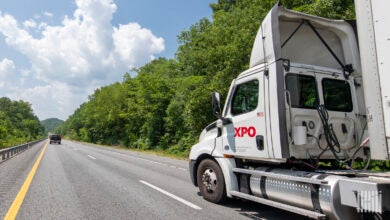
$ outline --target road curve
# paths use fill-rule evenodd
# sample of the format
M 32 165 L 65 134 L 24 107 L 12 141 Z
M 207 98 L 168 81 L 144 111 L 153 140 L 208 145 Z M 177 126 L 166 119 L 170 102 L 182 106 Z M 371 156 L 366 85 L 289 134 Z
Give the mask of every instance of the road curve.
M 304 219 L 300 216 L 251 202 L 232 199 L 221 205 L 214 204 L 203 200 L 198 189 L 191 184 L 188 171 L 188 162 L 162 157 L 68 141 L 63 141 L 61 145 L 48 145 L 22 204 L 17 215 L 17 219 L 177 219 Z M 33 165 L 46 142 L 41 142 L 27 151 L 4 163 L 0 164 L 0 218 L 4 218 Z

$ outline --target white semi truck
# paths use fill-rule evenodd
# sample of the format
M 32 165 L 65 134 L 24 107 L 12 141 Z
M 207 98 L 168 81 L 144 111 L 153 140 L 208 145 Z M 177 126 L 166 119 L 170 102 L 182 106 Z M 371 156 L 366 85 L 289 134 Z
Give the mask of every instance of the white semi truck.
M 217 203 L 223 201 L 226 197 L 250 200 L 317 219 L 359 219 L 367 217 L 386 218 L 390 210 L 390 174 L 385 172 L 372 172 L 352 169 L 352 163 L 359 160 L 366 165 L 372 160 L 381 160 L 388 161 L 390 156 L 390 88 L 385 85 L 390 82 L 390 18 L 387 11 L 390 6 L 390 1 L 370 0 L 355 0 L 357 20 L 357 35 L 353 23 L 340 20 L 332 20 L 287 10 L 279 5 L 275 5 L 262 22 L 255 40 L 250 61 L 250 68 L 239 75 L 232 83 L 223 109 L 221 109 L 219 93 L 212 93 L 212 110 L 218 119 L 203 130 L 198 143 L 191 148 L 189 167 L 191 178 L 194 185 L 199 187 L 201 193 L 206 200 Z

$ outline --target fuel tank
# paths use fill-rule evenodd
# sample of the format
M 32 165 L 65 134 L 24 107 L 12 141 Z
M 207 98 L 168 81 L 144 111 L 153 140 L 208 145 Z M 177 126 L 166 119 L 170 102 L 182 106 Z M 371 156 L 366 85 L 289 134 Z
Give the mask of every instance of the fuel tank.
M 314 211 L 326 214 L 328 216 L 332 219 L 354 219 L 359 218 L 356 209 L 342 205 L 340 201 L 340 193 L 338 181 L 346 177 L 311 172 L 299 171 L 294 171 L 283 169 L 276 169 L 265 167 L 259 167 L 254 170 L 264 171 L 268 173 L 292 177 L 291 179 L 297 179 L 293 177 L 301 177 L 310 181 L 300 181 L 289 180 L 289 178 L 276 178 L 259 174 L 252 174 L 250 178 L 250 189 L 253 195 L 259 197 Z M 314 184 L 309 182 L 312 180 L 323 180 L 324 184 Z

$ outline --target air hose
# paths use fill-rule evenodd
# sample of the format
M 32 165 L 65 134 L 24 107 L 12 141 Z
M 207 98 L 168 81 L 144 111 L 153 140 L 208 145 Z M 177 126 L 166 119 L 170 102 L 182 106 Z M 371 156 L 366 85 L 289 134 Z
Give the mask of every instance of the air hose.
M 321 121 L 323 125 L 324 135 L 329 148 L 338 162 L 344 162 L 346 161 L 341 161 L 337 154 L 341 152 L 341 149 L 340 144 L 331 124 L 329 124 L 329 117 L 328 112 L 324 106 L 325 105 L 318 105 L 317 108 Z

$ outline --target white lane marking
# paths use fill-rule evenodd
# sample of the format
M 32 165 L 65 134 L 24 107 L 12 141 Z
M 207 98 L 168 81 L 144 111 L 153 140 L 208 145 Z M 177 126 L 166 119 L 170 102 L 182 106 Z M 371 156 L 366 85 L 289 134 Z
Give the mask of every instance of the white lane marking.
M 90 155 L 86 155 L 89 157 L 94 160 L 96 160 L 96 158 Z
M 181 198 L 162 189 L 147 182 L 142 180 L 140 180 L 140 182 L 166 195 L 186 205 L 192 208 L 197 210 L 201 210 L 202 208 L 196 205 Z
M 130 157 L 135 158 L 139 160 L 145 161 L 151 163 L 159 165 L 166 166 L 173 168 L 180 169 L 178 170 L 188 171 L 188 169 L 180 167 L 173 165 L 171 165 L 155 161 L 142 158 L 131 155 L 121 153 L 117 152 L 113 152 L 114 154 L 118 154 L 118 155 Z
M 151 160 L 138 157 L 131 155 L 118 152 L 110 150 L 100 149 L 95 149 L 102 152 L 107 152 L 107 151 L 112 153 L 115 154 L 123 156 L 130 157 L 140 160 L 155 164 L 170 167 L 175 168 L 183 171 L 188 172 L 188 169 L 176 166 L 163 163 Z M 80 146 L 84 146 L 86 145 L 82 145 Z M 90 147 L 92 146 L 87 146 Z

